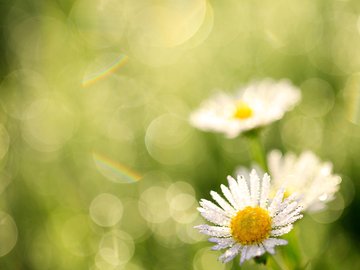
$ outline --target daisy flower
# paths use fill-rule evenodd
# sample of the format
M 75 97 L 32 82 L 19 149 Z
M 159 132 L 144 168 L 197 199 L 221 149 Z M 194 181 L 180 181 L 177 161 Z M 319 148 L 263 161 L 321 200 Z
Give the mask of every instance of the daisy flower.
M 274 198 L 269 202 L 270 180 L 270 176 L 265 173 L 261 181 L 255 170 L 250 173 L 250 179 L 246 179 L 239 175 L 236 180 L 228 175 L 229 188 L 221 184 L 221 188 L 226 200 L 217 193 L 213 191 L 209 192 L 218 205 L 210 201 L 203 199 L 200 202 L 199 211 L 203 217 L 214 225 L 203 224 L 195 227 L 202 233 L 210 236 L 209 241 L 215 243 L 212 249 L 215 250 L 227 249 L 218 259 L 225 263 L 228 262 L 241 253 L 240 264 L 254 257 L 263 255 L 266 251 L 274 255 L 276 246 L 281 245 L 286 245 L 287 241 L 278 237 L 291 231 L 293 227 L 293 223 L 303 217 L 300 213 L 302 208 L 294 198 L 295 196 L 290 196 L 283 201 L 285 189 L 279 189 Z
M 338 191 L 341 181 L 341 177 L 332 173 L 332 163 L 328 162 L 322 162 L 315 154 L 310 151 L 306 151 L 297 156 L 292 153 L 289 153 L 283 156 L 279 150 L 273 150 L 267 155 L 269 172 L 273 180 L 273 187 L 276 188 L 282 186 L 287 186 L 286 194 L 290 194 L 295 191 L 301 195 L 301 203 L 306 211 L 313 212 L 323 209 L 326 205 L 326 203 L 334 199 L 334 194 Z
M 266 79 L 246 86 L 240 89 L 233 95 L 222 92 L 203 102 L 200 108 L 191 114 L 190 121 L 193 126 L 205 131 L 211 131 L 223 133 L 229 138 L 233 138 L 245 131 L 254 129 L 268 124 L 282 118 L 285 112 L 290 110 L 301 100 L 301 92 L 287 80 L 283 80 L 276 82 L 270 79 Z

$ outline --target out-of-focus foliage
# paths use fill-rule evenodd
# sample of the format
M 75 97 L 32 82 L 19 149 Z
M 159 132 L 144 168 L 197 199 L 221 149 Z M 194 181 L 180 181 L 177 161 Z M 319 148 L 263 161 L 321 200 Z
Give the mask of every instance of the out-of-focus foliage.
M 91 0 L 17 1 L 5 0 L 0 3 L 0 246 L 0 269 L 128 269 L 174 269 L 218 270 L 231 268 L 216 261 L 220 253 L 212 251 L 202 236 L 191 227 L 202 222 L 196 211 L 198 197 L 209 198 L 209 191 L 217 188 L 238 165 L 251 165 L 246 142 L 243 138 L 228 140 L 217 134 L 206 134 L 190 127 L 187 116 L 200 102 L 218 89 L 232 90 L 259 77 L 288 78 L 302 89 L 303 102 L 281 121 L 265 129 L 263 137 L 267 151 L 276 148 L 298 152 L 306 149 L 314 150 L 321 158 L 334 162 L 334 171 L 343 177 L 341 192 L 323 213 L 306 217 L 297 223 L 300 249 L 306 269 L 360 269 L 359 245 L 360 177 L 360 2 L 356 0 L 307 0 L 299 1 L 277 0 L 170 0 L 149 1 L 141 0 Z M 248 262 L 243 268 L 256 267 Z

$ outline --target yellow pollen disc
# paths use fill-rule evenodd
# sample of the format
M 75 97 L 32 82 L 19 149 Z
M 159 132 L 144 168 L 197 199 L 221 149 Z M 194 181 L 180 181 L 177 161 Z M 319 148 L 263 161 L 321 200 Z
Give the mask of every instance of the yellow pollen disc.
M 283 199 L 284 199 L 288 198 L 291 194 L 287 189 L 284 193 Z
M 284 199 L 288 198 L 292 193 L 291 191 L 290 193 L 290 191 L 286 189 L 284 193 L 283 198 Z M 276 193 L 276 192 L 272 190 L 270 194 L 270 197 L 273 197 L 271 198 L 275 197 Z
M 271 223 L 272 221 L 267 210 L 259 207 L 251 207 L 249 206 L 241 210 L 237 213 L 235 217 L 232 218 L 230 226 L 233 238 L 238 242 L 243 245 L 248 245 L 262 242 L 264 240 L 269 236 L 271 229 Z
M 240 101 L 236 104 L 236 108 L 233 116 L 238 119 L 242 119 L 241 120 L 249 118 L 253 115 L 253 111 L 249 106 L 248 104 L 242 101 Z

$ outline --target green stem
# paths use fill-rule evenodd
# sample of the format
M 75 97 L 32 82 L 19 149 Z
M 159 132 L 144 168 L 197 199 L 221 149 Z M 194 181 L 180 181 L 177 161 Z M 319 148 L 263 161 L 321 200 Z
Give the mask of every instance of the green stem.
M 275 256 L 279 256 L 277 255 L 271 255 L 273 256 L 269 256 L 269 259 L 267 264 L 267 268 L 270 270 L 283 270 L 285 269 L 281 264 L 279 261 L 279 259 Z
M 250 153 L 253 160 L 254 161 L 265 171 L 263 172 L 268 172 L 268 168 L 267 164 L 265 151 L 262 142 L 261 143 L 260 132 L 258 131 L 251 131 L 253 132 L 247 134 L 247 136 L 249 143 Z
M 289 242 L 287 246 L 286 245 L 287 263 L 288 263 L 290 268 L 293 269 L 302 269 L 303 267 L 302 252 L 300 244 L 298 240 L 299 238 L 298 232 L 297 228 L 294 228 L 287 236 Z
M 240 267 L 237 262 L 233 261 L 235 262 L 232 263 L 231 270 L 239 270 L 240 268 Z

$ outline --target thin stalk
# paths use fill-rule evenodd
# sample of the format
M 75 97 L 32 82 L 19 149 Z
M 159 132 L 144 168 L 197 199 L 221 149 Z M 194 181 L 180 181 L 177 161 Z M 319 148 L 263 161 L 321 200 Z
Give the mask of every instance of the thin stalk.
M 288 245 L 286 246 L 286 250 L 287 260 L 290 268 L 295 270 L 298 269 L 303 269 L 303 265 L 302 254 L 301 246 L 299 242 L 298 228 L 294 228 L 288 235 L 287 237 L 289 241 Z
M 268 172 L 268 168 L 267 164 L 265 151 L 262 142 L 261 143 L 260 132 L 258 131 L 254 131 L 252 132 L 247 134 L 247 137 L 249 142 L 249 146 L 250 154 L 253 160 L 254 161 L 265 171 L 263 172 Z
M 237 270 L 241 269 L 238 263 L 234 261 L 232 264 L 231 269 L 232 270 Z
M 273 256 L 268 256 L 270 257 L 266 266 L 267 266 L 267 269 L 272 270 L 282 270 L 286 269 L 286 267 L 285 269 L 283 265 L 282 267 L 282 264 L 276 256 L 278 255 L 271 255 Z

